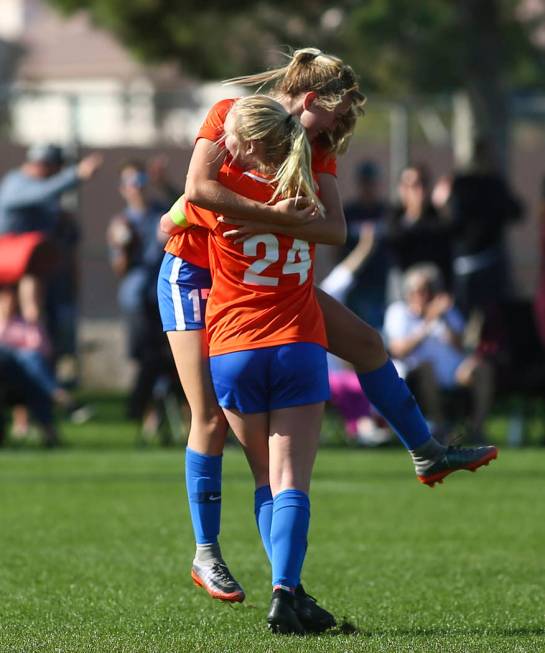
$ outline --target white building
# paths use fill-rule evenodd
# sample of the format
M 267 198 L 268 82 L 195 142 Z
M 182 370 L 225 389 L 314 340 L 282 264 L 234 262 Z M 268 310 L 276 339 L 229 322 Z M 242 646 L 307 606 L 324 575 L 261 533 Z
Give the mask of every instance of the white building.
M 199 85 L 182 76 L 174 65 L 147 66 L 139 62 L 107 32 L 94 26 L 84 11 L 66 19 L 40 0 L 0 0 L 0 39 L 25 48 L 12 86 L 11 119 L 13 140 L 26 144 L 38 141 L 53 141 L 66 144 L 76 141 L 85 146 L 148 145 L 164 142 L 191 143 L 209 105 L 220 98 L 238 91 L 232 88 L 228 91 L 218 84 Z

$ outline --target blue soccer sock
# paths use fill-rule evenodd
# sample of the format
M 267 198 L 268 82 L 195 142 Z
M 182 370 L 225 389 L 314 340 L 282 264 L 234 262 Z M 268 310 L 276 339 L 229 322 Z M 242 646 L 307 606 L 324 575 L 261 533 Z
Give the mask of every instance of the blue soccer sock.
M 272 561 L 271 529 L 273 510 L 273 499 L 270 486 L 266 485 L 260 487 L 255 490 L 254 501 L 254 511 L 258 529 L 265 551 L 270 562 Z
M 287 489 L 276 495 L 273 501 L 273 513 L 271 527 L 272 561 L 272 581 L 273 587 L 279 586 L 285 589 L 294 590 L 300 582 L 300 576 L 306 552 L 310 515 L 310 503 L 308 495 L 300 490 L 292 489 Z
M 197 544 L 216 544 L 220 530 L 221 502 L 222 455 L 214 456 L 201 454 L 186 447 L 185 463 L 186 479 L 186 485 L 194 534 Z
M 400 378 L 392 361 L 388 360 L 382 367 L 367 373 L 359 373 L 358 377 L 362 388 L 369 400 L 389 423 L 405 447 L 410 450 L 416 450 L 428 441 L 432 437 L 425 420 L 415 399 L 404 380 Z

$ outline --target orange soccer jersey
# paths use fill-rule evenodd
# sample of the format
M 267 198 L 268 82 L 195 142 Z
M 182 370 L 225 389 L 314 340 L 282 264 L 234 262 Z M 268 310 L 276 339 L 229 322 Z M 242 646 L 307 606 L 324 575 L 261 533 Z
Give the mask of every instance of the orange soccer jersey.
M 166 251 L 200 267 L 209 267 L 207 240 L 209 235 L 206 230 L 199 226 L 194 226 L 184 231 L 171 237 L 165 247 Z M 203 138 L 216 143 L 223 136 L 225 119 L 236 99 L 226 99 L 216 103 L 210 110 L 197 135 L 196 140 Z M 322 173 L 336 175 L 336 160 L 334 156 L 317 147 L 312 148 L 312 169 L 315 176 Z
M 185 209 L 188 223 L 207 226 L 211 233 L 209 241 L 210 265 L 213 282 L 206 309 L 206 325 L 211 355 L 297 342 L 312 342 L 327 347 L 323 317 L 315 296 L 313 284 L 313 271 L 314 245 L 291 237 L 272 233 L 255 235 L 240 244 L 222 235 L 232 227 L 217 222 L 215 213 L 186 203 Z M 224 164 L 218 178 L 222 184 L 240 194 L 265 203 L 272 196 L 273 188 L 266 179 Z

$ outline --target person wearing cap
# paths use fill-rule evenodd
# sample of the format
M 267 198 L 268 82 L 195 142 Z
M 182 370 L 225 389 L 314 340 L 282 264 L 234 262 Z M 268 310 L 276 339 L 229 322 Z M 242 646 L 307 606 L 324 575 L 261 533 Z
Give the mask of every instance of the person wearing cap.
M 7 173 L 0 185 L 0 234 L 18 234 L 36 231 L 47 234 L 53 230 L 59 211 L 59 202 L 63 193 L 76 187 L 80 182 L 90 179 L 101 165 L 102 157 L 98 154 L 92 154 L 85 157 L 77 164 L 65 166 L 63 152 L 58 146 L 50 144 L 31 146 L 28 151 L 26 160 L 21 167 Z
M 50 243 L 60 212 L 60 201 L 63 193 L 74 188 L 80 183 L 91 178 L 102 163 L 102 158 L 98 153 L 85 156 L 78 164 L 64 166 L 63 152 L 58 146 L 51 144 L 30 146 L 25 161 L 22 166 L 7 173 L 0 183 L 0 284 L 19 284 L 21 310 L 24 318 L 31 322 L 38 322 L 42 317 L 41 297 L 42 291 L 41 279 L 53 266 L 55 257 Z

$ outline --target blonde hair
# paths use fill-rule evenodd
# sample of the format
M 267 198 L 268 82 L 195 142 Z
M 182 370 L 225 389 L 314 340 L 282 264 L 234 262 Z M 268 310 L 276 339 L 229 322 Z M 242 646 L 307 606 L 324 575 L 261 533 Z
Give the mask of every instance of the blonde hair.
M 251 75 L 243 76 L 226 80 L 225 84 L 239 84 L 249 86 L 258 86 L 260 90 L 264 87 L 272 84 L 270 91 L 273 95 L 286 95 L 293 98 L 303 93 L 316 92 L 316 103 L 328 111 L 333 110 L 348 96 L 351 100 L 351 105 L 347 115 L 342 117 L 333 131 L 322 136 L 320 144 L 332 152 L 341 153 L 345 151 L 354 129 L 357 118 L 364 114 L 365 97 L 359 89 L 358 81 L 353 69 L 336 56 L 323 53 L 315 48 L 303 48 L 295 51 L 286 66 Z
M 284 109 L 281 104 L 269 97 L 262 95 L 254 95 L 238 99 L 231 108 L 229 114 L 232 118 L 233 130 L 240 142 L 257 142 L 261 147 L 259 154 L 262 169 L 274 176 L 272 180 L 276 187 L 271 202 L 278 197 L 307 197 L 321 209 L 322 205 L 317 196 L 311 169 L 312 157 L 311 148 L 304 129 L 299 120 Z

